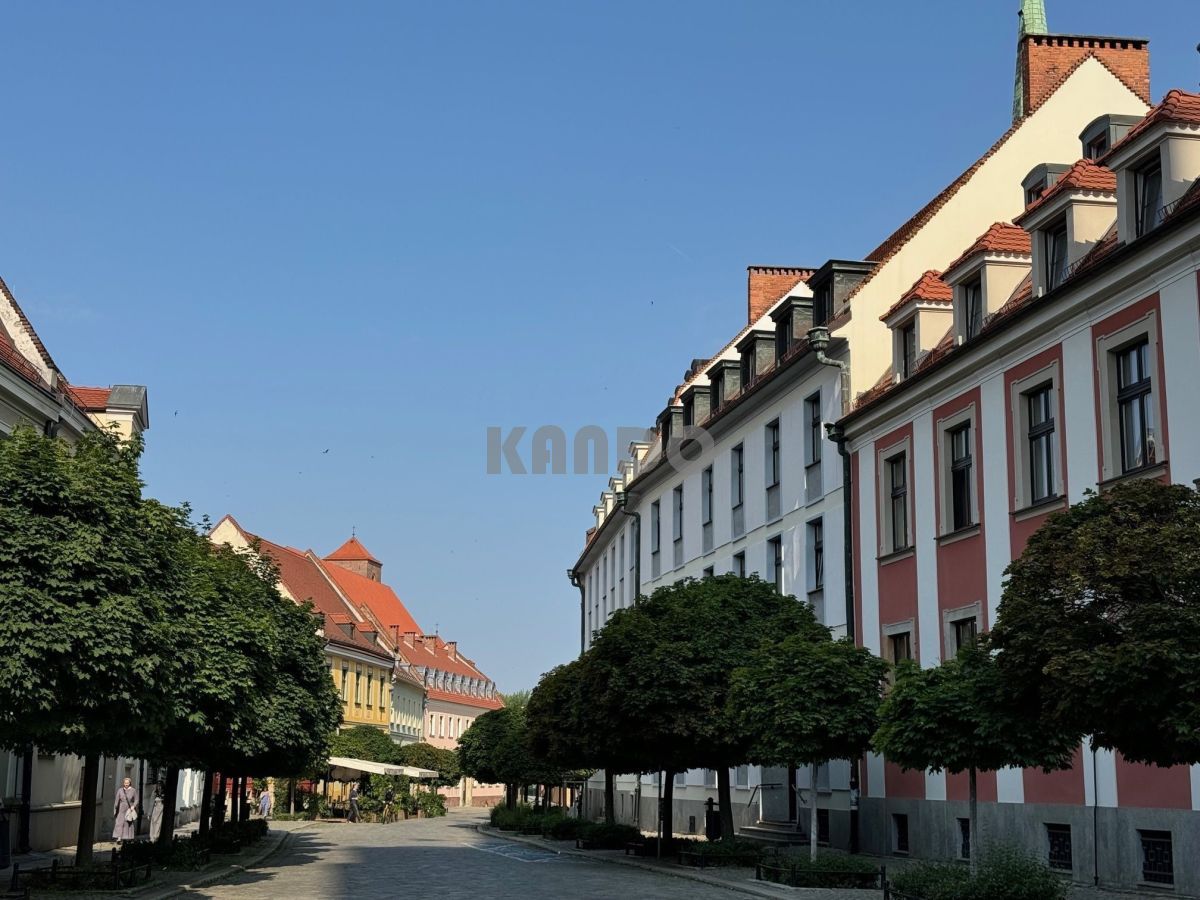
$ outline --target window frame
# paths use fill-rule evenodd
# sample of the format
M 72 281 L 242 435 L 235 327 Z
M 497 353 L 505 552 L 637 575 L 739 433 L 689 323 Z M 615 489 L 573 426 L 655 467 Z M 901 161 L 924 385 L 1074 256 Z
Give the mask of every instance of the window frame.
M 962 338 L 964 342 L 969 341 L 976 337 L 982 329 L 985 303 L 983 279 L 982 271 L 964 283 L 962 287 Z
M 823 516 L 819 516 L 806 523 L 808 553 L 809 557 L 809 580 L 808 593 L 811 594 L 823 591 L 824 587 L 825 564 L 824 555 L 824 527 Z
M 1156 150 L 1151 158 L 1133 170 L 1133 178 L 1135 193 L 1135 237 L 1142 237 L 1162 224 L 1164 217 L 1162 166 L 1161 154 Z M 1157 177 L 1156 201 L 1153 208 L 1147 209 L 1147 200 L 1151 196 L 1146 193 L 1147 180 L 1151 174 Z M 1147 222 L 1148 212 L 1152 220 Z
M 1065 281 L 1069 270 L 1069 236 L 1067 220 L 1065 216 L 1043 230 L 1046 290 L 1050 291 L 1055 289 Z
M 1095 336 L 1094 348 L 1099 386 L 1101 419 L 1100 436 L 1100 480 L 1102 485 L 1115 480 L 1155 472 L 1168 465 L 1169 453 L 1168 436 L 1162 385 L 1161 346 L 1158 323 L 1158 312 L 1156 307 L 1131 322 L 1108 333 Z M 1147 370 L 1149 382 L 1150 407 L 1153 417 L 1153 443 L 1154 461 L 1135 469 L 1125 469 L 1123 464 L 1118 398 L 1118 383 L 1117 354 L 1124 349 L 1144 341 L 1147 345 Z
M 971 421 L 966 421 L 946 431 L 950 471 L 950 505 L 952 530 L 956 531 L 964 529 L 976 524 L 972 499 L 973 492 L 971 483 L 974 475 L 974 455 L 972 451 L 973 430 Z
M 973 620 L 972 640 L 984 631 L 984 621 L 982 613 L 982 601 L 977 602 L 942 611 L 943 636 L 943 660 L 953 659 L 966 644 L 960 640 L 963 624 L 968 620 Z
M 945 537 L 967 532 L 980 527 L 979 449 L 977 404 L 973 401 L 937 420 L 936 424 L 939 489 L 938 494 L 938 536 Z M 967 516 L 967 521 L 961 523 L 957 516 L 955 486 L 964 473 L 968 493 L 965 499 Z M 963 432 L 967 428 L 969 457 L 955 460 L 952 448 L 955 435 Z
M 908 492 L 912 482 L 912 466 L 911 437 L 906 437 L 876 451 L 876 476 L 878 515 L 878 559 L 886 559 L 913 551 L 913 511 Z M 900 496 L 904 497 L 905 542 L 903 546 L 897 544 L 894 531 L 895 517 L 894 513 L 895 501 Z M 903 491 L 897 492 L 891 478 L 894 470 L 891 464 L 900 456 L 904 458 L 903 468 L 905 483 Z
M 782 594 L 784 590 L 783 565 L 783 547 L 782 534 L 777 534 L 767 539 L 767 560 L 771 568 L 771 579 L 777 592 Z
M 743 506 L 744 502 L 745 471 L 744 466 L 744 443 L 740 443 L 731 448 L 731 509 L 737 509 Z
M 1148 338 L 1144 338 L 1114 351 L 1117 379 L 1115 396 L 1117 408 L 1118 445 L 1120 449 L 1122 474 L 1127 474 L 1156 465 L 1153 414 L 1153 376 L 1150 370 L 1150 344 Z M 1133 449 L 1129 437 L 1126 410 L 1137 409 L 1138 441 L 1142 448 L 1142 462 L 1131 462 L 1129 456 Z M 1135 360 L 1137 380 L 1123 384 L 1127 366 L 1124 362 L 1129 359 Z
M 781 482 L 781 432 L 780 419 L 776 417 L 764 426 L 765 454 L 766 469 L 765 476 L 765 484 L 766 488 L 778 487 Z
M 1028 510 L 1041 510 L 1046 506 L 1062 501 L 1066 494 L 1064 458 L 1060 426 L 1062 412 L 1061 373 L 1060 360 L 1056 358 L 1034 371 L 1011 382 L 1009 404 L 1012 438 L 1013 478 L 1011 488 L 1011 511 L 1018 515 Z M 1050 455 L 1049 466 L 1049 493 L 1039 498 L 1033 495 L 1033 443 L 1035 439 L 1046 439 Z M 1049 391 L 1050 418 L 1031 429 L 1030 397 L 1044 391 Z
M 917 348 L 916 315 L 899 327 L 900 379 L 908 379 L 915 371 L 916 361 L 918 351 Z
M 747 572 L 745 551 L 740 551 L 732 555 L 731 562 L 731 574 L 744 578 Z

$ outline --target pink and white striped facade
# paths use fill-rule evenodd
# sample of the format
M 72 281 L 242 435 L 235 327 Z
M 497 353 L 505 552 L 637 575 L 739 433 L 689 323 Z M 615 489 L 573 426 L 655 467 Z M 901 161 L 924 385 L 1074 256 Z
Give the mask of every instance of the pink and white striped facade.
M 983 248 L 951 264 L 944 277 L 953 290 L 949 307 L 883 317 L 896 336 L 894 359 L 885 374 L 841 422 L 851 454 L 857 641 L 886 658 L 910 656 L 926 668 L 953 656 L 964 636 L 990 628 L 1001 599 L 1005 568 L 1049 514 L 1126 478 L 1151 477 L 1191 485 L 1200 479 L 1200 116 L 1200 96 L 1173 91 L 1167 99 L 1087 169 L 1099 179 L 1047 187 L 1015 221 L 1028 232 L 1028 247 Z M 981 830 L 1020 841 L 1045 859 L 1049 843 L 1067 834 L 1074 877 L 1135 886 L 1155 883 L 1142 872 L 1146 848 L 1174 848 L 1173 885 L 1183 892 L 1200 892 L 1200 871 L 1186 863 L 1185 849 L 1200 840 L 1200 766 L 1163 769 L 1136 764 L 1083 744 L 1071 770 L 1054 773 L 1015 769 L 980 775 Z M 862 783 L 864 849 L 895 853 L 901 830 L 913 855 L 945 856 L 959 847 L 967 797 L 966 775 L 904 771 L 877 755 L 868 756 Z M 930 313 L 942 329 L 930 349 L 905 359 L 903 329 Z M 1017 285 L 988 299 L 968 337 L 969 291 L 980 283 Z M 1072 233 L 1057 249 L 1053 240 L 1066 224 Z M 929 259 L 928 269 L 947 264 L 945 259 Z

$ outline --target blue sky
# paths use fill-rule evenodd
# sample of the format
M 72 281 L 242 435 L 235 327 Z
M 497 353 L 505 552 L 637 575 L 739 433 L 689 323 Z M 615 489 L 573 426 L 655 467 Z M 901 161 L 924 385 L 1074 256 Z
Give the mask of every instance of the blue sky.
M 1010 123 L 1017 0 L 829 3 L 769 2 L 292 3 L 6 4 L 3 168 L 0 172 L 0 270 L 74 384 L 146 383 L 153 417 L 144 469 L 150 492 L 216 518 L 227 511 L 271 539 L 328 553 L 356 529 L 421 624 L 457 641 L 505 691 L 525 687 L 578 650 L 578 593 L 566 582 L 604 477 L 485 475 L 486 426 L 648 426 L 693 358 L 710 355 L 744 322 L 746 264 L 807 265 L 865 254 L 984 150 Z M 1196 89 L 1195 0 L 1047 0 L 1051 31 L 1150 37 L 1154 96 L 1176 86 Z

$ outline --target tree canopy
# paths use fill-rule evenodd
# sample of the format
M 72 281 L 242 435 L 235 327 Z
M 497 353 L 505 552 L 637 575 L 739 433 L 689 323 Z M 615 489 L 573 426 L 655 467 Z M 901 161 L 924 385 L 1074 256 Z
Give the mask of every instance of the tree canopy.
M 1200 495 L 1186 487 L 1142 479 L 1114 486 L 1050 517 L 1011 565 L 992 636 L 1007 689 L 1018 702 L 1039 711 L 1041 718 L 1080 737 L 1090 733 L 1096 746 L 1120 751 L 1129 760 L 1165 766 L 1200 762 L 1200 571 Z

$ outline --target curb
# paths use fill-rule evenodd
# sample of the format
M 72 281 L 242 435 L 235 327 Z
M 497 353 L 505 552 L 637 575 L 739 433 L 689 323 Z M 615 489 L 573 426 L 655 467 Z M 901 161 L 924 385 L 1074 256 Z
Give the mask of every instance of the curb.
M 602 863 L 620 865 L 666 876 L 701 883 L 752 896 L 772 898 L 795 896 L 797 890 L 781 886 L 767 887 L 755 883 L 743 885 L 709 877 L 699 872 L 682 867 L 671 868 L 642 862 L 630 857 L 608 857 L 596 856 L 584 851 L 567 848 L 557 848 L 535 837 L 500 831 L 485 825 L 477 825 L 476 830 L 483 835 L 524 844 L 557 854 Z
M 292 834 L 310 827 L 310 823 L 280 833 L 280 838 L 253 858 L 243 862 L 231 863 L 222 869 L 202 874 L 191 882 L 170 887 L 155 893 L 152 888 L 143 893 L 133 893 L 125 895 L 140 900 L 167 900 L 216 883 L 260 865 L 285 847 L 290 841 Z

